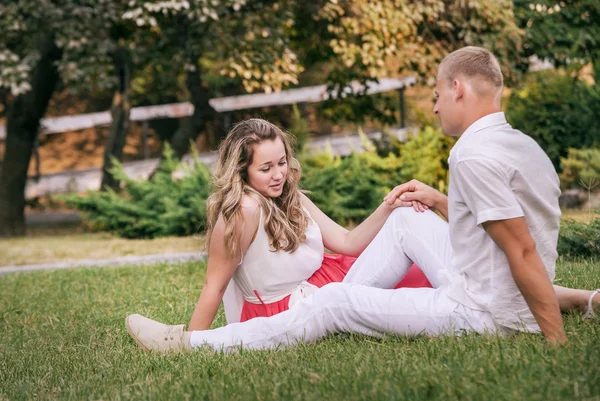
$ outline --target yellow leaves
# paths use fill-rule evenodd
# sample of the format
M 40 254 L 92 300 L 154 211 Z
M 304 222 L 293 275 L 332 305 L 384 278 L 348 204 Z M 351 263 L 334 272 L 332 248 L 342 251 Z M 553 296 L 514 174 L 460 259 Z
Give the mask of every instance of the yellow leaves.
M 514 47 L 519 47 L 522 35 L 516 26 L 511 0 L 500 0 L 492 2 L 481 0 L 468 0 L 457 2 L 449 2 L 445 0 L 432 0 L 416 2 L 408 2 L 400 0 L 358 0 L 330 1 L 318 12 L 321 18 L 327 16 L 330 23 L 327 30 L 335 37 L 330 42 L 331 48 L 345 68 L 359 68 L 373 78 L 390 72 L 384 70 L 387 61 L 391 57 L 398 57 L 393 63 L 402 70 L 415 68 L 426 78 L 435 75 L 435 66 L 444 56 L 457 47 L 466 45 L 491 46 L 499 50 L 499 57 L 504 64 L 506 53 L 514 52 Z
M 526 99 L 528 97 L 529 93 L 529 91 L 527 87 L 523 89 L 519 91 L 518 90 L 518 94 L 519 98 L 524 99 Z
M 282 90 L 286 86 L 292 84 L 298 84 L 298 76 L 303 70 L 302 66 L 298 64 L 297 55 L 290 49 L 286 47 L 280 48 L 273 44 L 265 49 L 258 49 L 250 48 L 243 52 L 238 53 L 230 59 L 229 67 L 222 70 L 220 74 L 227 75 L 232 78 L 240 77 L 245 90 L 250 93 L 255 91 L 260 90 L 270 93 Z

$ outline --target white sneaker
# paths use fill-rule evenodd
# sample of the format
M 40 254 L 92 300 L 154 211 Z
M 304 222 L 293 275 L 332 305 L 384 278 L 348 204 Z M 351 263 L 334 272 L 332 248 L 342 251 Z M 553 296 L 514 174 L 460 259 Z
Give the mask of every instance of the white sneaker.
M 174 351 L 180 351 L 184 349 L 192 349 L 189 344 L 185 344 L 183 339 L 184 331 L 184 324 L 173 326 L 164 324 L 147 318 L 138 314 L 127 315 L 125 323 L 127 329 L 129 333 L 139 346 L 147 350 L 162 353 L 168 353 Z
M 597 290 L 593 291 L 589 298 L 588 303 L 587 311 L 584 313 L 583 317 L 586 319 L 593 319 L 595 316 L 595 314 L 593 306 L 593 299 L 596 295 L 600 293 L 600 289 L 595 289 Z

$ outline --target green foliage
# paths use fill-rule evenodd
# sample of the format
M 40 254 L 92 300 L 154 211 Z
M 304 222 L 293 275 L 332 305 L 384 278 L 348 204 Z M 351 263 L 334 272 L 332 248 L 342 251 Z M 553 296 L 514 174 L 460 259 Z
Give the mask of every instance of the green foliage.
M 512 0 L 489 1 L 483 0 L 457 1 L 442 0 L 418 1 L 370 1 L 362 0 L 347 1 L 330 0 L 317 12 L 317 18 L 328 21 L 328 34 L 333 37 L 327 41 L 336 57 L 335 68 L 330 77 L 333 82 L 347 82 L 349 77 L 362 81 L 379 77 L 389 73 L 385 61 L 392 58 L 400 71 L 415 72 L 425 78 L 435 77 L 438 63 L 450 52 L 466 45 L 486 46 L 498 56 L 503 72 L 509 81 L 513 76 L 516 59 L 514 55 L 521 46 L 522 30 L 517 27 L 514 16 Z
M 295 152 L 297 153 L 301 152 L 303 148 L 309 137 L 310 133 L 307 121 L 303 118 L 296 104 L 293 104 L 293 108 L 292 119 L 291 124 L 288 130 L 295 138 Z
M 451 140 L 429 126 L 418 135 L 409 137 L 405 144 L 398 143 L 398 151 L 380 157 L 374 146 L 363 134 L 363 146 L 366 151 L 345 157 L 334 156 L 330 151 L 302 158 L 303 172 L 302 187 L 312 192 L 315 203 L 334 220 L 344 224 L 363 221 L 381 203 L 384 196 L 395 186 L 414 178 L 443 191 L 447 188 L 447 161 Z M 164 161 L 151 181 L 137 181 L 127 177 L 119 163 L 114 163 L 113 172 L 116 178 L 124 182 L 123 194 L 112 191 L 90 193 L 86 196 L 71 195 L 63 196 L 68 205 L 84 212 L 87 219 L 99 228 L 127 238 L 149 238 L 172 235 L 189 235 L 204 228 L 205 201 L 210 193 L 210 175 L 206 166 L 198 162 L 192 167 L 179 163 L 173 158 L 171 150 L 167 147 Z M 184 176 L 177 180 L 172 179 L 176 171 Z
M 397 135 L 390 131 L 388 127 L 384 127 L 382 131 L 382 136 L 379 138 L 371 138 L 372 142 L 378 155 L 383 157 L 387 156 L 391 153 L 399 157 L 401 142 Z
M 400 160 L 399 160 L 402 171 L 403 180 L 407 181 L 414 178 L 443 192 L 446 192 L 448 181 L 448 164 L 449 152 L 455 141 L 455 139 L 442 134 L 440 130 L 429 127 L 425 127 L 419 134 L 411 138 L 401 145 Z
M 396 113 L 399 107 L 398 94 L 394 91 L 372 95 L 367 95 L 356 93 L 355 96 L 348 96 L 341 98 L 327 100 L 320 104 L 318 110 L 320 116 L 336 124 L 341 124 L 351 122 L 357 124 L 363 124 L 368 120 L 380 122 L 380 123 L 390 125 L 397 123 Z
M 597 123 L 596 118 L 600 109 L 600 87 L 589 86 L 575 78 L 554 73 L 540 73 L 533 75 L 533 80 L 512 93 L 506 108 L 507 118 L 513 126 L 536 140 L 548 155 L 557 169 L 561 171 L 560 158 L 566 156 L 569 148 L 582 148 L 591 147 L 600 144 L 600 127 Z
M 447 160 L 452 139 L 446 137 L 438 130 L 428 127 L 417 135 L 409 137 L 404 144 L 399 143 L 397 152 L 390 151 L 384 156 L 379 155 L 372 143 L 364 145 L 366 151 L 343 157 L 335 156 L 329 151 L 302 159 L 303 171 L 302 187 L 312 192 L 312 199 L 329 217 L 342 224 L 362 221 L 380 205 L 384 197 L 393 187 L 414 178 L 443 191 L 447 189 Z
M 418 106 L 415 102 L 411 100 L 407 100 L 407 104 L 409 112 L 409 118 L 413 121 L 412 124 L 413 125 L 420 128 L 424 128 L 428 126 L 434 126 L 438 125 L 439 119 L 436 115 L 429 110 L 427 112 L 422 108 Z M 436 101 L 432 98 L 432 102 Z
M 39 1 L 29 0 L 22 0 L 17 2 L 0 1 L 0 29 L 3 33 L 0 37 L 0 89 L 6 89 L 15 97 L 32 90 L 32 76 L 41 59 L 41 54 L 45 52 L 42 39 L 50 39 L 50 43 L 60 50 L 58 59 L 54 63 L 64 84 L 73 87 L 81 87 L 87 84 L 93 87 L 112 87 L 116 82 L 111 75 L 112 62 L 111 53 L 114 49 L 110 29 L 116 26 L 123 11 L 122 1 L 107 1 L 95 2 L 92 7 L 90 3 L 68 0 L 61 0 L 44 3 L 41 7 Z M 120 24 L 120 31 L 128 31 L 132 24 Z
M 592 190 L 600 183 L 600 149 L 568 149 L 568 158 L 561 158 L 561 163 L 564 171 L 560 174 L 561 185 L 564 189 L 575 188 L 582 188 Z
M 597 257 L 600 253 L 600 219 L 596 218 L 589 223 L 578 222 L 571 220 L 564 222 L 561 227 L 558 244 L 558 252 L 560 256 L 575 257 Z
M 86 196 L 72 195 L 63 196 L 68 205 L 84 212 L 85 218 L 100 228 L 126 238 L 151 238 L 165 236 L 190 235 L 204 229 L 206 209 L 205 202 L 210 192 L 210 173 L 207 167 L 199 161 L 190 166 L 175 159 L 171 149 L 167 146 L 164 159 L 151 180 L 133 180 L 126 175 L 121 164 L 114 159 L 112 171 L 116 178 L 124 183 L 123 195 L 109 189 L 105 192 L 93 192 Z M 181 178 L 175 179 L 174 175 L 181 175 Z
M 298 20 L 314 30 L 311 34 L 307 32 L 297 35 L 294 48 L 300 52 L 318 56 L 308 57 L 304 65 L 309 70 L 311 63 L 326 62 L 329 67 L 327 82 L 332 93 L 340 95 L 338 99 L 325 101 L 320 107 L 322 115 L 327 119 L 336 123 L 349 122 L 364 123 L 366 117 L 387 124 L 397 123 L 395 113 L 398 107 L 397 95 L 392 93 L 375 96 L 363 96 L 367 89 L 368 83 L 382 77 L 404 74 L 416 74 L 425 82 L 433 82 L 439 62 L 449 53 L 464 46 L 483 46 L 491 50 L 497 56 L 507 83 L 518 81 L 520 75 L 518 55 L 524 31 L 516 26 L 511 0 L 488 1 L 484 0 L 456 1 L 443 0 L 417 1 L 326 0 L 317 3 L 322 7 L 314 7 L 317 20 L 326 22 L 326 32 L 318 25 L 306 23 L 306 19 Z M 366 85 L 347 88 L 349 81 L 358 81 Z M 298 25 L 297 30 L 301 30 L 303 26 Z
M 320 156 L 312 167 L 310 161 L 305 164 L 302 183 L 303 187 L 312 192 L 311 198 L 326 214 L 339 223 L 359 222 L 365 219 L 382 201 L 387 192 L 392 189 L 395 184 L 400 182 L 400 170 L 397 157 L 393 154 L 384 158 L 379 157 L 375 152 L 364 152 L 360 153 L 354 153 L 347 157 L 331 156 L 331 163 L 325 164 L 321 162 L 327 160 L 327 156 Z
M 172 60 L 188 71 L 196 71 L 199 56 L 213 58 L 209 63 L 221 66 L 220 74 L 235 79 L 249 92 L 260 90 L 268 92 L 279 90 L 288 85 L 298 83 L 297 78 L 302 69 L 295 53 L 290 46 L 290 28 L 293 24 L 294 16 L 292 11 L 294 2 L 284 5 L 276 1 L 214 0 L 209 2 L 180 0 L 157 2 L 145 0 L 132 0 L 127 3 L 128 11 L 123 14 L 123 19 L 135 21 L 137 25 L 147 27 L 146 32 L 160 32 L 169 47 L 160 58 L 167 63 Z
M 600 30 L 600 5 L 598 0 L 559 1 L 553 0 L 514 0 L 515 18 L 519 26 L 525 29 L 527 38 L 523 42 L 523 50 L 524 56 L 537 55 L 539 59 L 552 61 L 557 66 L 567 66 L 576 70 L 580 69 L 591 61 L 594 65 L 596 80 L 600 71 Z

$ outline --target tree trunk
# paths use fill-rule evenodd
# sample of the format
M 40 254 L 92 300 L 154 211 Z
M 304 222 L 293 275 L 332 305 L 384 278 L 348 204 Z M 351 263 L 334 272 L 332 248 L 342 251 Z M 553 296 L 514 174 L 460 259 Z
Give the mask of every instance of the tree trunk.
M 111 110 L 112 121 L 110 129 L 110 133 L 105 146 L 102 174 L 101 189 L 111 188 L 115 190 L 119 188 L 120 183 L 113 175 L 110 171 L 112 164 L 112 158 L 121 161 L 124 146 L 126 142 L 130 119 L 129 120 L 131 105 L 129 101 L 129 96 L 131 77 L 131 57 L 128 50 L 123 47 L 119 47 L 113 57 L 115 69 L 118 79 L 118 87 L 114 95 Z
M 193 115 L 186 119 L 183 125 L 177 129 L 169 141 L 169 143 L 173 150 L 174 156 L 180 159 L 188 152 L 190 145 L 190 141 L 195 140 L 199 134 L 205 127 L 206 121 L 214 115 L 214 111 L 209 104 L 209 92 L 203 85 L 201 68 L 199 64 L 199 59 L 203 50 L 197 47 L 190 45 L 190 41 L 195 40 L 194 34 L 190 33 L 189 21 L 185 18 L 178 16 L 174 21 L 177 32 L 178 46 L 184 49 L 185 64 L 195 67 L 192 69 L 186 68 L 186 86 L 189 92 L 190 97 L 190 101 L 194 107 L 194 111 Z M 204 29 L 210 29 L 208 25 Z
M 40 120 L 44 115 L 59 78 L 55 64 L 61 57 L 61 50 L 56 46 L 52 35 L 47 35 L 40 44 L 40 59 L 33 71 L 30 91 L 13 99 L 7 106 L 7 130 L 6 145 L 2 169 L 0 173 L 0 237 L 21 236 L 25 234 L 25 221 L 24 217 L 25 199 L 25 190 L 28 169 L 35 141 L 38 134 Z
M 185 124 L 176 131 L 170 141 L 170 144 L 173 149 L 175 157 L 180 158 L 184 156 L 189 150 L 191 140 L 195 140 L 199 134 L 205 127 L 206 121 L 214 115 L 214 111 L 209 104 L 209 92 L 203 85 L 200 69 L 194 71 L 186 71 L 186 84 L 191 97 L 191 102 L 194 107 L 194 113 L 186 120 Z

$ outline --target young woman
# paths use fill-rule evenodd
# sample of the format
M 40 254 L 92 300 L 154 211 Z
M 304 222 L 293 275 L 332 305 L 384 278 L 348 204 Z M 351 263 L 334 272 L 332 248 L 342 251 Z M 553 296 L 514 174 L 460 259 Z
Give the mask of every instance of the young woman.
M 383 202 L 363 223 L 349 232 L 329 218 L 307 197 L 299 190 L 300 165 L 293 155 L 288 135 L 274 125 L 262 119 L 250 119 L 236 125 L 221 144 L 214 177 L 215 190 L 207 201 L 208 228 L 207 239 L 209 254 L 205 284 L 187 330 L 204 330 L 210 327 L 222 300 L 228 323 L 243 321 L 260 316 L 270 316 L 286 310 L 324 285 L 342 281 L 355 259 L 368 246 L 395 207 L 410 206 L 421 212 L 427 207 L 417 202 L 398 202 L 392 205 Z M 414 265 L 408 275 L 396 286 L 413 287 L 431 286 L 426 276 Z M 324 253 L 324 247 L 335 253 L 331 254 Z

